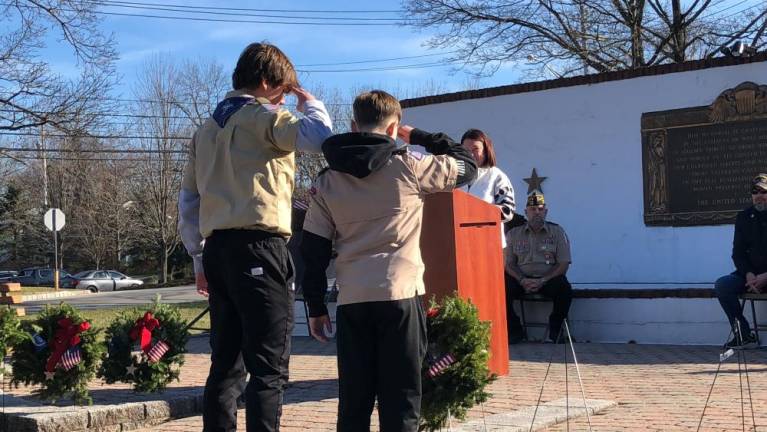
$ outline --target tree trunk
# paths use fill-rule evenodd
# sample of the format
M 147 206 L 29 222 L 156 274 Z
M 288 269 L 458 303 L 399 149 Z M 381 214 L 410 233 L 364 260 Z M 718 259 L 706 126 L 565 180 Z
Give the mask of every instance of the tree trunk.
M 167 248 L 163 246 L 162 251 L 162 263 L 161 276 L 162 282 L 163 284 L 167 284 L 168 280 L 168 273 L 169 253 L 167 252 Z
M 684 62 L 686 57 L 686 29 L 683 25 L 682 21 L 681 0 L 672 0 L 673 25 L 671 31 L 673 35 L 673 56 L 675 62 Z

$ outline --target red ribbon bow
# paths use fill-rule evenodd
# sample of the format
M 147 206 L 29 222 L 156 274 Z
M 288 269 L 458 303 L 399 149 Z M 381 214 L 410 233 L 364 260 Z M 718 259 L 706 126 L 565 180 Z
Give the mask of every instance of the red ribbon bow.
M 79 344 L 81 340 L 78 334 L 87 330 L 91 327 L 87 320 L 75 326 L 70 318 L 61 318 L 57 323 L 59 327 L 55 332 L 51 346 L 51 354 L 47 360 L 46 367 L 46 372 L 53 372 L 65 351 L 70 348 Z
M 158 320 L 154 318 L 151 312 L 146 312 L 143 318 L 138 319 L 128 335 L 135 342 L 138 338 L 142 352 L 147 353 L 151 348 L 151 343 L 152 331 L 161 325 Z

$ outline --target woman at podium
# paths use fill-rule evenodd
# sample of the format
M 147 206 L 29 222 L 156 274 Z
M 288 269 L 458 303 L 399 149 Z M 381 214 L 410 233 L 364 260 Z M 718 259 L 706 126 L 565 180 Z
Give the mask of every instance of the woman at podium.
M 507 175 L 496 166 L 496 158 L 492 140 L 482 131 L 478 129 L 469 129 L 462 135 L 461 142 L 462 146 L 470 151 L 478 165 L 477 176 L 473 183 L 461 188 L 469 193 L 489 203 L 494 204 L 500 208 L 502 225 L 514 219 L 516 207 L 514 189 Z M 505 235 L 501 229 L 502 247 L 506 247 Z

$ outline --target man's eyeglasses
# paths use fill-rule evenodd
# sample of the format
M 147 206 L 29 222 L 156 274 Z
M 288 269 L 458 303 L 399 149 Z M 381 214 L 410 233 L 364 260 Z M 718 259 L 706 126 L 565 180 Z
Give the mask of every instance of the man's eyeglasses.
M 767 194 L 767 190 L 763 189 L 753 189 L 751 192 L 752 195 L 762 195 Z

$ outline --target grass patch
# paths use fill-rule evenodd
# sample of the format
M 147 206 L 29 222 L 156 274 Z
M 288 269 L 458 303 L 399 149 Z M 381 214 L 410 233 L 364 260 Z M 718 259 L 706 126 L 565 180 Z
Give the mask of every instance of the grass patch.
M 82 315 L 93 325 L 101 329 L 105 329 L 117 315 L 123 311 L 134 309 L 134 307 L 127 307 L 125 308 L 97 309 L 80 309 Z M 188 322 L 193 319 L 205 309 L 208 305 L 206 301 L 198 301 L 200 302 L 177 303 L 172 305 L 180 308 L 182 318 Z M 208 313 L 193 325 L 194 328 L 210 329 L 210 318 Z M 31 314 L 21 318 L 24 320 L 32 320 L 36 318 L 38 314 Z M 190 334 L 199 334 L 203 331 L 197 330 L 191 330 Z M 145 311 L 144 306 L 139 310 Z

